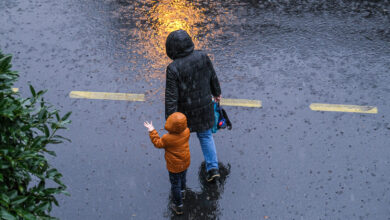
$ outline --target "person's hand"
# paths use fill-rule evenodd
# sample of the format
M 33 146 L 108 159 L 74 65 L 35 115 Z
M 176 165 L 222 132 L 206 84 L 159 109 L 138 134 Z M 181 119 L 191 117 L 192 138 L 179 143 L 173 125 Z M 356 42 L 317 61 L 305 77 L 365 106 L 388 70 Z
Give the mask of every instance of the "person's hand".
M 222 97 L 222 95 L 221 95 L 217 97 L 215 96 L 214 95 L 214 99 L 216 102 L 220 102 L 220 101 Z
M 152 121 L 149 123 L 147 120 L 146 122 L 145 120 L 144 125 L 148 130 L 150 132 L 154 130 L 154 126 L 152 125 Z

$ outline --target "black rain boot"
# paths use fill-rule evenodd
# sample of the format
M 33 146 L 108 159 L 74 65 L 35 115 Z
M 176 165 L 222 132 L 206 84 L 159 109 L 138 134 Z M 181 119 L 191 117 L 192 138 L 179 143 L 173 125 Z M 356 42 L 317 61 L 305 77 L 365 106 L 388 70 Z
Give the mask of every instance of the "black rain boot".
M 184 214 L 183 213 L 183 204 L 178 206 L 174 204 L 172 204 L 171 207 L 174 212 L 178 215 Z
M 215 180 L 215 179 L 220 177 L 219 170 L 215 168 L 210 170 L 207 173 L 206 181 L 207 180 L 209 182 L 211 182 Z

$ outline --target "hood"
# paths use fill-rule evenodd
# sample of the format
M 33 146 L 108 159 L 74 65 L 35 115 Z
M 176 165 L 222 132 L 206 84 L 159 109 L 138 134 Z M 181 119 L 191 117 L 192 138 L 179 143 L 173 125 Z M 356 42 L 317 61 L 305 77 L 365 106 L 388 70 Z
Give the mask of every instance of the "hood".
M 185 115 L 179 112 L 175 112 L 168 117 L 165 125 L 165 129 L 170 133 L 174 133 L 179 134 L 183 132 L 187 127 L 187 119 Z
M 182 30 L 178 30 L 170 33 L 166 41 L 166 52 L 168 57 L 173 60 L 177 58 L 183 57 L 187 56 L 193 52 L 194 48 L 194 44 L 191 38 L 186 31 Z

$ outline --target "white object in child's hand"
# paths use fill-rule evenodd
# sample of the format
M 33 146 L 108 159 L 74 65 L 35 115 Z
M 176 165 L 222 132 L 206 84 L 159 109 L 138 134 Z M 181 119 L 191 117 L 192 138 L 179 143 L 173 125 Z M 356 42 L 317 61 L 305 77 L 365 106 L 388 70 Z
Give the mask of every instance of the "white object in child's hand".
M 145 120 L 144 125 L 148 130 L 150 132 L 154 130 L 154 126 L 152 125 L 152 121 L 149 123 L 147 120 L 146 122 Z

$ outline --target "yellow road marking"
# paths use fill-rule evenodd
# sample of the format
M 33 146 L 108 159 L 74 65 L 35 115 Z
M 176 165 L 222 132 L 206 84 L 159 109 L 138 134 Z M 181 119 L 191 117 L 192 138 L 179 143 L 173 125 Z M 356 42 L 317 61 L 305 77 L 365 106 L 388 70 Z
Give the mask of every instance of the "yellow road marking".
M 145 101 L 145 97 L 144 94 L 140 94 L 122 93 L 116 93 L 98 92 L 78 91 L 71 91 L 69 95 L 71 99 L 72 98 L 89 99 L 96 99 L 111 100 L 115 100 L 134 101 Z
M 362 113 L 367 113 L 376 114 L 379 112 L 378 111 L 377 107 L 371 106 L 367 106 L 349 105 L 331 104 L 313 103 L 310 105 L 310 109 L 314 111 L 328 111 L 343 112 Z
M 12 91 L 16 93 L 17 92 L 19 91 L 19 88 L 12 88 Z
M 235 106 L 248 107 L 252 107 L 261 108 L 262 106 L 262 104 L 260 100 L 256 100 L 240 99 L 227 99 L 223 98 L 220 103 L 221 105 L 230 106 Z
M 115 100 L 134 101 L 145 101 L 145 98 L 144 94 L 119 93 L 96 92 L 80 91 L 71 91 L 69 95 L 71 97 L 69 98 L 91 99 Z M 255 107 L 260 108 L 262 105 L 260 100 L 237 99 L 225 99 L 225 98 L 221 100 L 221 105 L 230 106 L 252 107 Z

